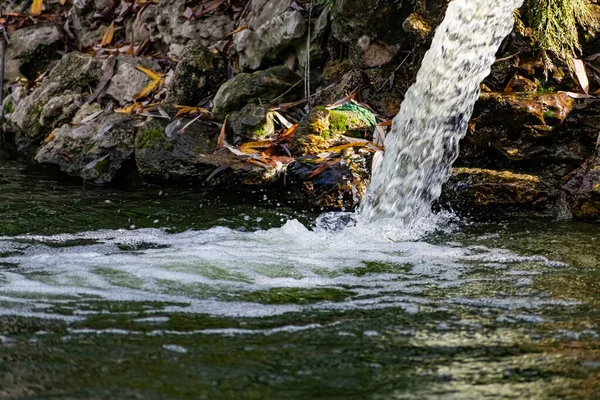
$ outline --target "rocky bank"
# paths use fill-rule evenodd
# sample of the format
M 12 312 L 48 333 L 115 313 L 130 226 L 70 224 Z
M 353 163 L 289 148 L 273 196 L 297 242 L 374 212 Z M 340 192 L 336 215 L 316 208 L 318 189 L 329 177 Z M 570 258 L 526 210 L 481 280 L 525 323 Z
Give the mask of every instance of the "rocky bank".
M 354 209 L 365 194 L 371 170 L 383 153 L 384 136 L 415 76 L 436 26 L 444 14 L 445 0 L 398 4 L 389 0 L 336 0 L 312 3 L 300 0 L 76 0 L 64 2 L 50 0 L 40 16 L 19 16 L 20 1 L 9 3 L 2 20 L 9 37 L 6 55 L 2 157 L 16 157 L 46 165 L 94 184 L 121 182 L 187 182 L 239 191 L 266 190 L 294 200 L 309 202 L 325 209 Z M 440 205 L 464 213 L 491 217 L 526 216 L 600 220 L 600 154 L 597 149 L 600 126 L 600 70 L 599 41 L 581 32 L 584 53 L 581 57 L 590 82 L 585 95 L 579 77 L 568 64 L 555 59 L 550 68 L 524 28 L 519 26 L 504 42 L 490 76 L 486 80 L 451 180 L 445 188 Z M 600 24 L 600 5 L 591 6 Z

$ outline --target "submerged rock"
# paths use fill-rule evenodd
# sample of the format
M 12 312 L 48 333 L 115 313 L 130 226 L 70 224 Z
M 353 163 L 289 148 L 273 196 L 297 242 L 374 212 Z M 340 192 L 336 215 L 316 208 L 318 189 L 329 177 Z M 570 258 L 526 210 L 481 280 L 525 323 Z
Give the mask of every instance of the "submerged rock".
M 372 112 L 367 109 L 351 103 L 347 103 L 331 110 L 324 107 L 315 107 L 304 117 L 290 144 L 290 149 L 295 156 L 316 155 L 326 152 L 330 148 L 345 143 L 343 136 L 347 136 L 371 140 L 376 124 L 376 119 Z
M 219 89 L 214 99 L 213 115 L 218 119 L 224 119 L 227 114 L 242 109 L 247 103 L 254 104 L 269 105 L 276 101 L 280 103 L 296 100 L 302 97 L 302 87 L 299 83 L 301 82 L 302 78 L 286 67 L 282 66 L 270 68 L 266 70 L 253 73 L 242 73 L 222 85 Z
M 524 216 L 557 217 L 561 211 L 560 191 L 555 183 L 549 182 L 538 176 L 514 173 L 509 171 L 502 171 L 473 168 L 455 168 L 449 181 L 444 187 L 440 203 L 450 207 L 457 212 L 474 216 L 505 217 Z
M 58 166 L 60 170 L 72 176 L 81 178 L 85 181 L 97 184 L 106 184 L 112 182 L 119 172 L 124 172 L 133 165 L 135 126 L 138 121 L 136 117 L 120 114 L 113 114 L 102 120 L 74 126 L 68 125 L 63 126 L 52 134 L 37 152 L 36 159 L 39 163 Z
M 226 68 L 224 59 L 210 51 L 209 49 L 193 41 L 189 41 L 182 53 L 171 80 L 170 89 L 168 100 L 175 104 L 195 106 L 203 99 L 211 94 L 215 94 L 219 87 L 226 80 Z

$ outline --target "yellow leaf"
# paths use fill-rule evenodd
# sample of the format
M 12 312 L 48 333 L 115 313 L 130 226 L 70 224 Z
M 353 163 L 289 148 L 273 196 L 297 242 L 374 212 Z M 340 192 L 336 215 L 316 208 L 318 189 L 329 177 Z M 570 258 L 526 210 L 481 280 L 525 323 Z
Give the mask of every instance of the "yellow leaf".
M 138 93 L 133 96 L 134 100 L 138 100 L 138 99 L 146 97 L 150 95 L 160 88 L 163 82 L 160 78 L 157 80 L 153 80 L 145 87 Z
M 257 141 L 244 143 L 240 146 L 240 150 L 244 151 L 250 149 L 262 148 L 267 147 L 274 143 L 272 140 L 264 140 L 262 141 Z
M 226 134 L 226 125 L 228 116 L 227 116 L 224 121 L 218 138 L 217 146 L 218 148 L 222 148 L 224 147 L 226 142 L 225 138 Z
M 102 47 L 110 45 L 113 39 L 115 30 L 115 22 L 113 21 L 106 30 L 104 34 L 101 43 Z
M 134 111 L 138 106 L 137 102 L 123 108 L 115 110 L 115 112 L 125 114 L 132 114 Z
M 244 31 L 248 29 L 248 26 L 244 26 L 246 25 L 242 26 L 241 26 L 233 31 L 229 33 L 224 37 L 226 38 L 232 36 L 240 32 Z
M 55 130 L 46 137 L 42 142 L 42 144 L 48 143 L 56 138 L 57 130 L 56 128 Z
M 177 115 L 175 116 L 180 117 L 189 114 L 194 114 L 192 113 L 200 114 L 204 113 L 205 114 L 210 114 L 210 112 L 206 109 L 199 107 L 198 107 L 176 105 L 175 106 L 178 110 Z
M 342 145 L 333 147 L 328 149 L 327 151 L 331 153 L 340 153 L 344 150 L 349 148 L 358 147 L 366 147 L 367 143 L 349 143 Z
M 42 12 L 43 4 L 43 0 L 33 0 L 30 12 L 33 15 L 40 15 Z
M 138 65 L 136 68 L 147 75 L 154 81 L 162 81 L 161 77 L 156 73 L 142 66 Z

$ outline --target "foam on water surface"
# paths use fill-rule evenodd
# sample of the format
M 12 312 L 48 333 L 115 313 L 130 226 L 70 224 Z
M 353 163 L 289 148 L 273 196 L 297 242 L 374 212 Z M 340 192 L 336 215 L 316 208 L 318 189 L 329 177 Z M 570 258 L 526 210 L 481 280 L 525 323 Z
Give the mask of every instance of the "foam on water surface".
M 527 288 L 531 281 L 523 280 L 540 271 L 565 267 L 539 256 L 522 257 L 510 251 L 479 246 L 435 245 L 420 241 L 397 241 L 402 232 L 390 233 L 392 229 L 358 226 L 335 232 L 319 229 L 312 231 L 296 221 L 289 221 L 283 227 L 253 232 L 247 232 L 218 227 L 203 231 L 190 231 L 174 234 L 159 229 L 99 231 L 49 236 L 32 236 L 0 237 L 0 252 L 3 256 L 0 271 L 0 315 L 61 319 L 67 322 L 79 321 L 108 312 L 99 303 L 104 302 L 144 304 L 149 317 L 135 320 L 139 322 L 160 323 L 171 313 L 191 313 L 222 317 L 262 317 L 296 313 L 397 308 L 409 313 L 418 313 L 422 307 L 493 307 L 499 309 L 537 310 L 543 307 L 570 303 L 539 296 L 512 296 L 499 300 L 495 298 L 466 298 L 461 293 L 432 299 L 432 291 L 444 292 L 481 280 L 473 275 L 473 270 L 483 268 L 494 273 L 493 280 L 508 282 L 516 288 Z M 109 310 L 109 314 L 126 314 L 127 311 Z

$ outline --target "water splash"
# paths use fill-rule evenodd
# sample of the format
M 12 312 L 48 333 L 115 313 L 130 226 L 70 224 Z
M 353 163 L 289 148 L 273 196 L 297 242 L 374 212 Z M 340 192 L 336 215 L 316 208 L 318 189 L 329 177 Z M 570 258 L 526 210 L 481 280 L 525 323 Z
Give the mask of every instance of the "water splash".
M 448 180 L 452 164 L 458 156 L 459 141 L 464 137 L 474 106 L 480 95 L 480 84 L 489 73 L 502 40 L 510 33 L 514 23 L 513 12 L 522 4 L 523 0 L 455 0 L 449 6 L 444 20 L 436 32 L 431 48 L 425 56 L 415 84 L 408 90 L 400 111 L 394 120 L 393 129 L 386 139 L 386 154 L 380 167 L 375 171 L 368 193 L 361 210 L 361 219 L 370 222 L 381 219 L 395 219 L 409 225 L 429 214 L 432 202 L 440 196 L 442 185 Z

